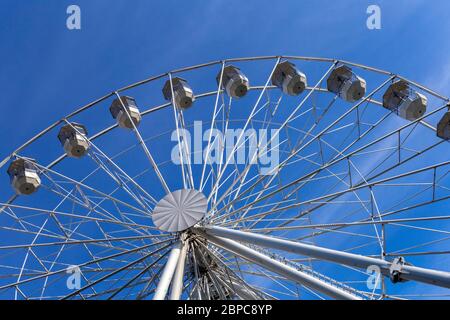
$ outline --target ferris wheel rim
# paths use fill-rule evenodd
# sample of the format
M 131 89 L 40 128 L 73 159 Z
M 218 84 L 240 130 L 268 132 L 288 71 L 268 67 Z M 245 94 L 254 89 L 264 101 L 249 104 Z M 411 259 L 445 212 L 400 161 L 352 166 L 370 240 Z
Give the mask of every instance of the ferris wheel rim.
M 289 55 L 276 55 L 272 56 L 261 56 L 234 58 L 220 60 L 216 60 L 201 64 L 193 65 L 177 69 L 170 71 L 138 81 L 115 90 L 96 99 L 77 109 L 61 119 L 56 121 L 29 139 L 4 158 L 0 163 L 0 168 L 4 167 L 11 158 L 47 132 L 74 116 L 119 93 L 168 76 L 171 74 L 175 74 L 189 71 L 210 66 L 233 62 L 259 61 L 263 60 L 288 59 L 303 61 L 335 63 L 340 63 L 381 74 L 391 76 L 395 78 L 403 80 L 416 87 L 444 101 L 450 102 L 450 98 L 442 95 L 436 92 L 430 88 L 392 72 L 362 64 L 341 59 L 337 59 L 320 57 L 313 57 Z M 142 117 L 160 109 L 171 105 L 171 101 L 148 109 L 141 112 Z M 105 133 L 117 127 L 117 123 L 100 131 L 98 135 Z M 209 96 L 218 92 L 213 91 L 197 95 L 196 98 L 201 98 L 205 96 Z M 252 90 L 256 89 L 260 89 L 263 87 L 251 87 Z

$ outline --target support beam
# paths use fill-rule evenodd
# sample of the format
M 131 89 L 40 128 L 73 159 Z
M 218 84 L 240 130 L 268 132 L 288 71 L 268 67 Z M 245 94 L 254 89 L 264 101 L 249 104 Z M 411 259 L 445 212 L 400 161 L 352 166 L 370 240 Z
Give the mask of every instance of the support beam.
M 382 274 L 386 276 L 391 276 L 391 270 L 395 269 L 392 262 L 386 261 L 381 259 L 368 257 L 361 255 L 329 249 L 312 245 L 289 241 L 264 235 L 218 227 L 208 227 L 204 228 L 196 228 L 195 232 L 208 236 L 222 237 L 248 243 L 268 248 L 276 249 L 307 256 L 315 259 L 328 261 L 336 263 L 366 270 L 370 266 L 378 266 Z M 450 288 L 450 272 L 439 271 L 431 269 L 422 268 L 404 264 L 400 267 L 398 281 L 404 281 L 411 280 L 447 288 Z
M 221 281 L 222 286 L 227 287 L 234 292 L 237 296 L 243 300 L 260 300 L 261 298 L 259 295 L 254 292 L 253 292 L 246 287 L 242 284 L 237 281 L 237 279 L 230 279 L 230 277 L 227 278 L 229 279 L 224 279 L 224 275 L 216 276 L 220 283 Z
M 182 243 L 182 246 L 180 254 L 178 260 L 177 265 L 173 279 L 172 287 L 170 296 L 170 300 L 180 300 L 183 288 L 183 282 L 185 266 L 187 250 L 188 246 L 188 242 L 187 240 Z
M 224 249 L 244 259 L 259 265 L 266 269 L 283 276 L 293 281 L 301 284 L 311 289 L 319 292 L 332 298 L 342 300 L 361 300 L 361 298 L 349 292 L 315 277 L 286 265 L 263 254 L 232 240 L 223 238 L 217 237 L 208 233 L 204 233 L 197 228 L 195 232 L 199 234 L 215 245 Z
M 166 296 L 171 282 L 177 265 L 181 250 L 181 241 L 175 243 L 173 248 L 170 253 L 169 257 L 167 261 L 162 274 L 154 295 L 153 300 L 164 300 Z

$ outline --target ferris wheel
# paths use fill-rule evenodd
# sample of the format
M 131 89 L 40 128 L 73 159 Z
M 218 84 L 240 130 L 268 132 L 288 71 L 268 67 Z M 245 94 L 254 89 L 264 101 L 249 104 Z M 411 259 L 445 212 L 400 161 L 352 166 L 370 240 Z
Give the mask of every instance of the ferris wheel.
M 335 59 L 291 56 L 265 56 L 221 60 L 175 70 L 146 79 L 118 89 L 78 109 L 31 138 L 0 163 L 4 175 L 0 185 L 0 299 L 187 299 L 191 300 L 286 299 L 397 299 L 448 298 L 450 294 L 450 120 L 449 99 L 426 87 L 396 74 L 360 64 Z

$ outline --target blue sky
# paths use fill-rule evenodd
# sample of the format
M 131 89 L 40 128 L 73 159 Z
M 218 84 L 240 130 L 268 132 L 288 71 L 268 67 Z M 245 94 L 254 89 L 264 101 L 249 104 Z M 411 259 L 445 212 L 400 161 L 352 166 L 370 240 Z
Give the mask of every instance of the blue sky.
M 446 96 L 450 96 L 450 22 L 447 18 L 450 4 L 447 0 L 424 1 L 414 0 L 380 1 L 345 0 L 341 1 L 223 1 L 176 1 L 114 0 L 45 1 L 32 0 L 22 1 L 2 0 L 0 4 L 0 88 L 2 95 L 0 125 L 0 158 L 2 159 L 23 142 L 45 127 L 92 100 L 127 84 L 176 68 L 225 58 L 267 55 L 294 55 L 328 57 L 352 61 L 388 70 L 429 86 Z M 382 15 L 382 29 L 370 31 L 366 26 L 366 8 L 372 4 L 380 5 Z M 71 3 L 81 7 L 82 29 L 70 31 L 66 27 L 66 9 Z
M 450 90 L 450 72 L 449 43 L 450 23 L 446 17 L 450 4 L 446 0 L 424 1 L 415 0 L 409 1 L 283 1 L 275 3 L 268 1 L 132 1 L 118 0 L 113 2 L 104 0 L 86 1 L 23 1 L 3 0 L 0 5 L 0 34 L 1 44 L 0 57 L 2 98 L 1 107 L 3 112 L 12 112 L 20 127 L 9 117 L 3 116 L 0 120 L 0 136 L 4 137 L 0 151 L 2 157 L 39 130 L 92 99 L 123 85 L 175 68 L 228 57 L 282 54 L 334 57 L 359 62 L 389 70 L 430 85 L 447 95 Z M 382 11 L 382 30 L 369 31 L 366 27 L 366 9 L 369 4 L 379 4 Z M 72 31 L 66 29 L 66 7 L 71 4 L 79 5 L 82 12 L 82 30 Z

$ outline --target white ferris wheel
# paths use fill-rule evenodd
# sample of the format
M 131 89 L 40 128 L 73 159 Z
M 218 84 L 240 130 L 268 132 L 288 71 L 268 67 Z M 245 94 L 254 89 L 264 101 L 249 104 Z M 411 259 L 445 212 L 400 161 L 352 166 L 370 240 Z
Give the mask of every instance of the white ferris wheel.
M 292 56 L 265 56 L 222 60 L 170 71 L 118 89 L 78 109 L 32 137 L 0 163 L 5 174 L 0 185 L 0 299 L 228 299 L 412 299 L 449 297 L 450 283 L 450 122 L 449 99 L 431 89 L 393 73 L 355 63 L 333 59 Z

